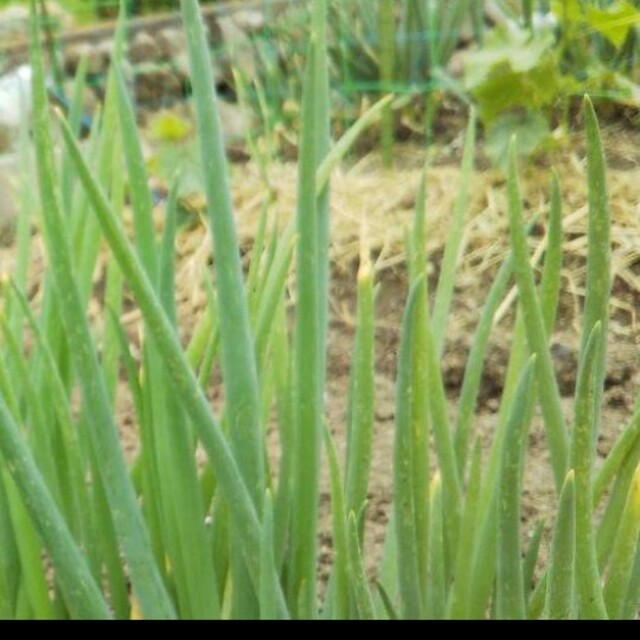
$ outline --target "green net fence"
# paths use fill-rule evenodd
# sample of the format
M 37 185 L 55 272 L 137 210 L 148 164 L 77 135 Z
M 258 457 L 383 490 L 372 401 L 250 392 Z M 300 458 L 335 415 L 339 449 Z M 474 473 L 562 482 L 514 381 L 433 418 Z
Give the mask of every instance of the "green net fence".
M 408 92 L 429 89 L 438 84 L 434 69 L 445 65 L 461 40 L 481 39 L 484 4 L 483 0 L 392 0 L 393 21 L 391 37 L 396 51 L 392 70 L 386 79 L 381 77 L 381 61 L 380 20 L 386 0 L 331 0 L 330 5 L 331 50 L 334 75 L 346 91 L 383 91 Z M 235 53 L 246 60 L 248 53 L 258 55 L 258 62 L 268 65 L 277 60 L 282 64 L 304 55 L 306 49 L 309 0 L 256 0 L 247 2 L 210 0 L 201 2 L 201 6 L 224 16 L 236 14 L 260 13 L 263 19 L 254 17 L 253 27 L 248 28 L 248 38 L 241 41 L 238 37 L 231 43 L 212 38 L 213 55 L 225 57 L 233 46 Z M 85 28 L 90 24 L 100 25 L 116 16 L 120 5 L 119 0 L 70 1 L 55 3 L 56 11 L 50 10 L 44 21 L 61 38 L 72 25 Z M 134 18 L 179 10 L 179 0 L 126 0 L 128 14 Z M 4 27 L 0 31 L 10 32 L 11 15 L 3 17 Z M 63 19 L 58 7 L 66 14 Z
M 638 98 L 639 0 L 572 2 L 546 0 L 329 0 L 329 45 L 330 75 L 336 103 L 352 101 L 353 94 L 391 92 L 398 94 L 427 93 L 444 89 L 463 96 L 473 92 L 473 75 L 466 72 L 470 62 L 474 75 L 495 73 L 502 66 L 505 78 L 550 64 L 544 56 L 558 66 L 572 67 L 572 76 L 591 74 L 594 61 L 606 68 L 612 80 L 585 88 L 616 98 Z M 280 111 L 284 102 L 298 98 L 307 46 L 310 0 L 216 0 L 201 3 L 209 29 L 213 63 L 220 91 L 233 95 L 241 82 L 253 101 L 262 101 L 268 110 Z M 139 102 L 160 108 L 188 91 L 186 60 L 180 40 L 179 0 L 127 0 L 126 7 L 131 19 L 129 33 L 129 74 L 147 88 L 137 96 Z M 80 51 L 91 58 L 89 83 L 99 88 L 106 75 L 112 26 L 120 4 L 119 0 L 69 0 L 46 4 L 45 27 L 54 43 L 57 63 L 68 77 L 75 71 Z M 3 14 L 0 24 L 0 59 L 6 70 L 20 61 L 20 43 L 9 37 L 11 16 Z M 561 90 L 583 92 L 585 84 L 564 82 Z M 567 13 L 566 7 L 587 7 L 581 14 Z M 550 75 L 533 75 L 534 80 L 546 83 Z M 552 49 L 561 54 L 548 55 Z

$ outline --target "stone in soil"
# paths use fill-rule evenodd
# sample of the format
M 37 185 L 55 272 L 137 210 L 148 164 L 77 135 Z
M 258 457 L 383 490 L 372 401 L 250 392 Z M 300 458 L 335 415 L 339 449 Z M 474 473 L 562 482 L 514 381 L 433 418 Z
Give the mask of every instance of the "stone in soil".
M 184 31 L 182 29 L 168 27 L 161 30 L 157 33 L 155 41 L 158 48 L 159 55 L 159 59 L 166 61 L 172 59 L 182 52 L 186 51 L 186 43 Z
M 160 55 L 160 50 L 153 36 L 146 32 L 140 30 L 133 38 L 129 46 L 128 53 L 128 57 L 131 63 L 135 64 L 156 62 Z

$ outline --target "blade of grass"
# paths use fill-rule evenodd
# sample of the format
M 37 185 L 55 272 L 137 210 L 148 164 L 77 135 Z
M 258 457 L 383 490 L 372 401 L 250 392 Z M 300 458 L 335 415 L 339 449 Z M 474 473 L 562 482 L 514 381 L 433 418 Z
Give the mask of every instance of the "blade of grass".
M 120 352 L 117 331 L 119 324 L 107 321 L 105 325 L 105 331 L 102 348 L 103 352 L 103 366 L 112 408 L 115 407 L 119 374 L 119 360 Z M 106 279 L 104 299 L 104 306 L 116 317 L 120 316 L 123 304 L 123 288 L 122 275 L 114 259 L 110 257 L 106 269 Z M 121 137 L 117 135 L 113 141 L 113 152 L 111 174 L 111 195 L 115 210 L 123 210 L 125 198 L 124 189 L 124 181 L 121 168 L 122 156 L 122 148 L 120 143 Z
M 380 600 L 382 601 L 384 609 L 389 620 L 398 620 L 398 615 L 394 608 L 390 598 L 383 586 L 378 582 L 376 584 L 379 594 Z
M 611 279 L 610 216 L 606 177 L 606 167 L 597 120 L 593 106 L 589 98 L 585 97 L 583 107 L 587 141 L 588 189 L 588 244 L 586 288 L 583 316 L 583 330 L 581 342 L 581 350 L 585 350 L 592 330 L 596 323 L 600 323 L 603 337 L 607 335 Z M 596 353 L 595 383 L 594 414 L 597 418 L 593 434 L 593 445 L 596 441 L 599 429 L 600 412 L 605 373 L 605 364 L 607 340 L 603 338 Z
M 214 319 L 217 315 L 211 307 L 211 300 L 209 300 L 205 310 L 198 320 L 194 328 L 193 333 L 185 351 L 188 362 L 194 370 L 197 370 L 210 341 L 211 335 L 214 331 Z
M 429 408 L 434 435 L 437 457 L 442 477 L 443 503 L 448 506 L 444 512 L 445 542 L 445 564 L 447 571 L 447 579 L 450 579 L 450 573 L 453 569 L 454 557 L 458 542 L 460 521 L 461 481 L 460 471 L 457 466 L 453 442 L 452 431 L 449 425 L 448 410 L 446 395 L 431 321 L 428 314 L 424 314 L 424 355 L 426 359 L 426 375 L 429 382 L 429 389 L 416 389 L 416 393 L 429 393 Z
M 588 619 L 601 619 L 607 617 L 599 576 L 593 521 L 593 496 L 592 483 L 594 458 L 593 431 L 596 427 L 595 402 L 598 367 L 597 354 L 601 353 L 599 343 L 602 339 L 601 325 L 596 323 L 581 354 L 576 385 L 576 397 L 571 456 L 571 466 L 575 469 L 576 501 L 576 571 L 578 600 L 579 604 L 578 615 Z
M 275 584 L 273 579 L 277 580 L 277 573 L 275 564 L 273 532 L 273 504 L 270 493 L 268 491 L 264 503 L 264 513 L 262 526 L 261 553 L 260 607 L 260 611 L 261 619 L 274 619 L 278 618 L 279 614 L 276 595 L 278 590 L 277 581 Z
M 96 546 L 101 550 L 112 605 L 117 619 L 130 619 L 132 606 L 130 602 L 128 581 L 121 563 L 121 554 L 114 524 L 105 490 L 101 482 L 94 482 L 91 488 L 91 502 L 94 507 L 94 520 L 93 529 L 97 544 L 88 547 Z M 133 370 L 129 381 L 135 407 L 140 401 L 140 392 L 135 365 L 128 348 L 127 339 L 116 316 L 120 311 L 122 303 L 122 277 L 116 262 L 111 257 L 107 267 L 107 280 L 105 296 L 105 306 L 109 311 L 105 330 L 103 363 L 112 406 L 115 406 L 120 367 L 120 355 L 124 358 L 127 367 Z M 93 469 L 97 468 L 94 455 L 90 455 Z M 120 192 L 120 203 L 123 199 L 123 192 L 120 187 L 113 196 Z M 141 420 L 141 410 L 137 406 L 136 414 Z M 131 474 L 134 485 L 135 466 Z M 121 180 L 114 175 L 114 182 Z
M 264 286 L 264 278 L 259 277 L 264 273 L 270 273 L 276 251 L 274 246 L 279 239 L 277 231 L 271 236 L 269 244 L 266 248 L 267 222 L 271 199 L 266 199 L 263 204 L 251 250 L 248 271 L 245 283 L 248 294 L 248 301 L 251 320 L 255 323 L 257 305 L 262 298 L 262 290 Z
M 320 443 L 322 420 L 324 380 L 325 375 L 328 287 L 328 194 L 326 188 L 318 198 L 315 191 L 317 169 L 328 150 L 328 98 L 326 48 L 326 1 L 313 3 L 311 43 L 303 88 L 302 129 L 297 211 L 296 219 L 298 239 L 296 275 L 297 298 L 294 355 L 294 398 L 296 434 L 296 461 L 294 507 L 292 522 L 292 558 L 289 600 L 304 607 L 296 612 L 296 617 L 311 618 L 316 615 L 316 560 L 319 481 Z
M 199 619 L 216 618 L 220 616 L 220 598 L 218 592 L 211 548 L 205 528 L 205 509 L 195 461 L 192 429 L 185 419 L 185 415 L 175 396 L 167 395 L 165 405 L 156 414 L 153 427 L 156 431 L 156 453 L 162 472 L 158 498 L 164 507 L 165 515 L 164 521 L 173 560 L 171 564 L 176 583 L 176 592 L 181 617 Z M 166 315 L 175 326 L 176 322 L 174 270 L 174 246 L 176 225 L 177 181 L 175 181 L 170 192 L 167 205 L 165 226 L 158 265 L 158 290 Z M 163 389 L 169 388 L 170 381 L 162 369 L 162 361 L 151 345 L 144 345 L 149 357 L 155 359 L 157 363 L 150 372 L 149 380 L 158 391 L 156 395 L 160 397 Z
M 20 129 L 19 163 L 21 179 L 20 186 L 21 190 L 20 197 L 20 214 L 17 218 L 16 233 L 16 259 L 13 277 L 20 288 L 24 291 L 27 287 L 28 271 L 30 260 L 30 253 L 33 217 L 36 210 L 37 196 L 34 192 L 32 183 L 29 177 L 33 170 L 33 151 L 30 136 L 30 126 L 27 118 L 22 118 Z M 8 308 L 7 313 L 11 321 L 10 311 Z
M 366 620 L 372 620 L 376 618 L 374 605 L 364 567 L 361 546 L 359 540 L 358 525 L 355 513 L 351 511 L 348 517 L 348 549 L 349 553 L 348 568 L 348 574 L 354 601 L 359 619 Z
M 429 348 L 428 298 L 426 268 L 427 263 L 425 229 L 426 185 L 426 165 L 422 172 L 417 194 L 412 231 L 405 240 L 406 251 L 409 258 L 409 276 L 412 282 L 422 276 L 424 284 L 418 294 L 419 298 L 416 303 L 416 317 L 414 321 L 412 341 L 413 354 L 411 368 L 412 383 L 411 410 L 413 441 L 412 449 L 413 453 L 412 467 L 415 516 L 415 534 L 418 554 L 416 558 L 420 583 L 422 602 L 426 601 L 428 590 L 428 563 L 429 545 L 428 525 L 429 451 L 429 396 L 427 392 L 429 388 L 429 360 L 426 356 Z M 441 441 L 437 433 L 438 454 L 441 450 Z
M 209 276 L 205 276 L 204 282 L 207 293 L 207 309 L 210 320 L 209 324 L 209 334 L 200 365 L 200 369 L 198 375 L 198 379 L 202 387 L 205 391 L 210 380 L 215 361 L 219 359 L 220 345 L 220 331 L 219 326 L 217 297 L 215 293 L 213 285 Z
M 605 567 L 611 555 L 621 516 L 636 468 L 640 462 L 640 437 L 638 437 L 621 462 L 615 481 L 611 489 L 608 502 L 597 531 L 596 544 L 598 555 L 598 563 L 601 568 Z
M 419 278 L 413 283 L 408 297 L 402 324 L 396 387 L 395 435 L 394 450 L 394 517 L 397 540 L 396 544 L 398 581 L 402 605 L 401 611 L 404 618 L 421 618 L 423 614 L 419 572 L 415 560 L 418 553 L 415 532 L 415 500 L 413 482 L 412 448 L 413 444 L 411 407 L 412 385 L 412 337 L 420 293 L 425 287 L 424 278 Z
M 429 597 L 427 605 L 427 614 L 432 619 L 444 619 L 446 612 L 446 587 L 445 554 L 442 491 L 441 475 L 437 472 L 430 484 L 429 535 L 430 554 L 429 559 Z
M 19 558 L 14 525 L 9 512 L 8 499 L 5 487 L 7 480 L 4 473 L 0 473 L 0 538 L 2 542 L 2 552 L 0 556 L 0 619 L 5 620 L 18 618 L 17 612 L 18 596 L 21 575 Z
M 461 171 L 457 195 L 452 216 L 449 234 L 445 247 L 432 315 L 435 348 L 439 360 L 444 346 L 445 331 L 453 292 L 454 282 L 464 227 L 464 220 L 467 210 L 468 195 L 473 169 L 473 163 L 475 147 L 476 125 L 475 113 L 472 108 L 465 137 Z
M 129 192 L 133 214 L 133 222 L 136 248 L 139 253 L 141 262 L 149 274 L 150 280 L 155 281 L 157 274 L 157 265 L 158 261 L 152 215 L 153 203 L 148 183 L 148 175 L 139 137 L 134 109 L 129 99 L 122 71 L 118 65 L 113 65 L 114 83 L 119 118 L 122 134 L 123 147 L 129 178 Z
M 82 54 L 76 71 L 72 91 L 71 102 L 69 110 L 69 120 L 72 130 L 76 136 L 80 135 L 84 108 L 84 98 L 87 87 L 88 56 Z M 71 212 L 73 208 L 73 173 L 67 157 L 63 157 L 61 172 L 61 192 L 64 211 Z
M 42 549 L 36 533 L 14 483 L 7 475 L 5 481 L 6 493 L 10 515 L 16 535 L 15 539 L 20 562 L 21 574 L 28 596 L 31 609 L 36 619 L 54 619 L 54 611 L 50 597 L 42 559 Z
M 597 506 L 601 500 L 607 488 L 618 472 L 625 458 L 634 447 L 640 449 L 640 405 L 636 410 L 630 423 L 615 443 L 597 472 L 594 480 L 593 487 L 594 506 Z
M 534 401 L 533 374 L 537 355 L 530 358 L 520 377 L 509 415 L 503 448 L 500 487 L 500 499 L 498 503 L 498 549 L 496 614 L 499 619 L 525 619 L 525 602 L 520 547 L 520 520 L 523 450 L 528 424 L 527 416 Z
M 85 522 L 80 523 L 78 517 L 83 509 L 88 509 L 88 498 L 83 479 L 83 465 L 82 454 L 75 429 L 70 405 L 66 400 L 66 392 L 52 353 L 43 333 L 24 295 L 17 287 L 16 283 L 12 281 L 12 292 L 29 324 L 31 330 L 41 358 L 42 367 L 49 384 L 49 391 L 48 396 L 53 407 L 63 442 L 60 453 L 62 454 L 65 468 L 61 465 L 62 473 L 65 473 L 68 490 L 64 492 L 67 498 L 73 505 L 67 515 L 68 522 L 72 531 L 78 536 L 81 527 L 87 527 Z M 80 534 L 80 538 L 87 547 L 89 538 L 87 529 Z
M 322 193 L 329 183 L 330 177 L 332 172 L 344 158 L 364 131 L 376 121 L 382 112 L 390 106 L 393 100 L 393 95 L 386 95 L 375 103 L 360 116 L 356 121 L 341 137 L 333 146 L 330 151 L 321 162 L 316 173 L 316 192 L 318 196 Z
M 227 164 L 220 121 L 216 106 L 217 100 L 214 87 L 209 53 L 201 17 L 196 0 L 181 0 L 182 14 L 189 47 L 189 59 L 199 130 L 200 149 L 207 199 L 207 212 L 212 231 L 214 256 L 219 270 L 217 279 L 223 374 L 227 398 L 230 438 L 237 461 L 258 513 L 265 489 L 262 436 L 260 420 L 260 401 L 254 352 L 237 238 L 230 195 Z
M 473 453 L 467 486 L 467 493 L 461 523 L 461 531 L 459 545 L 455 562 L 454 583 L 450 590 L 448 609 L 448 618 L 461 619 L 468 617 L 469 593 L 471 582 L 472 562 L 477 538 L 475 527 L 478 517 L 477 511 L 482 479 L 482 449 L 480 440 L 478 439 Z
M 85 547 L 96 547 L 101 554 L 97 560 L 103 559 L 111 606 L 117 619 L 125 620 L 129 619 L 131 614 L 130 591 L 130 581 L 121 560 L 122 555 L 113 519 L 110 512 L 109 505 L 102 483 L 97 482 L 91 487 L 92 491 L 87 501 L 91 506 L 93 518 L 85 526 L 87 530 L 86 538 L 92 542 Z M 92 567 L 95 575 L 101 575 L 101 569 L 99 564 L 97 569 Z M 92 459 L 92 468 L 97 468 L 96 464 Z M 89 550 L 90 558 L 96 552 Z
M 493 325 L 494 316 L 501 302 L 512 274 L 513 264 L 513 257 L 511 252 L 501 266 L 488 293 L 476 331 L 466 365 L 458 406 L 458 412 L 455 427 L 455 436 L 454 443 L 458 467 L 463 477 L 466 466 L 468 443 L 471 432 L 471 427 L 482 377 L 483 366 L 482 365 Z
M 252 575 L 259 576 L 259 521 L 245 484 L 224 434 L 212 414 L 208 402 L 178 341 L 173 328 L 166 316 L 154 289 L 131 247 L 115 214 L 111 209 L 102 190 L 93 177 L 65 122 L 61 120 L 62 132 L 84 187 L 88 192 L 94 211 L 100 222 L 103 233 L 139 305 L 150 334 L 156 343 L 172 381 L 176 394 L 180 397 L 216 470 L 220 484 L 229 503 L 231 517 L 242 532 L 242 540 L 247 561 L 254 570 Z M 280 599 L 279 606 L 284 608 L 284 602 Z
M 544 526 L 544 521 L 541 519 L 537 519 L 534 529 L 528 544 L 526 552 L 523 559 L 523 587 L 526 601 L 529 601 L 533 587 L 534 579 L 534 575 L 539 556 Z
M 175 577 L 177 602 L 181 605 L 179 610 L 181 618 L 204 619 L 214 619 L 220 616 L 219 599 L 211 549 L 205 532 L 205 512 L 196 465 L 192 431 L 177 397 L 170 394 L 161 402 L 156 401 L 152 418 L 155 438 L 155 449 L 153 453 L 157 459 L 160 481 L 154 489 L 154 498 L 164 513 L 161 522 L 165 533 L 166 551 L 172 559 L 170 572 Z M 149 344 L 148 356 L 153 368 L 149 373 L 149 381 L 154 397 L 159 398 L 162 389 L 168 388 L 170 383 L 162 366 L 162 358 Z
M 40 395 L 36 393 L 32 378 L 30 374 L 28 361 L 23 356 L 21 347 L 17 342 L 15 336 L 11 334 L 9 326 L 4 314 L 0 314 L 0 331 L 7 349 L 5 356 L 10 366 L 16 392 L 16 396 L 24 395 L 29 401 L 23 418 L 30 426 L 29 440 L 36 460 L 58 506 L 63 504 L 58 473 L 59 469 L 53 456 L 58 453 L 52 430 L 46 422 Z M 64 506 L 69 507 L 68 503 Z
M 511 239 L 515 260 L 514 268 L 530 352 L 536 353 L 536 370 L 537 384 L 541 407 L 544 418 L 556 488 L 559 495 L 565 477 L 568 458 L 568 436 L 560 402 L 560 396 L 547 343 L 547 331 L 539 297 L 536 292 L 534 279 L 529 260 L 529 254 L 522 224 L 522 204 L 517 174 L 517 161 L 515 140 L 511 141 L 509 153 L 508 198 Z
M 286 282 L 296 242 L 293 226 L 288 226 L 279 240 L 273 262 L 269 269 L 258 306 L 255 327 L 255 341 L 256 361 L 261 364 L 266 356 L 266 351 L 274 324 L 277 310 Z
M 9 469 L 19 491 L 23 503 L 37 530 L 50 554 L 56 570 L 56 578 L 62 589 L 73 616 L 80 618 L 110 618 L 110 613 L 108 607 L 89 571 L 87 564 L 75 543 L 36 465 L 2 396 L 0 396 L 0 448 L 5 468 Z
M 480 536 L 477 546 L 472 577 L 470 616 L 475 618 L 484 616 L 494 582 L 497 531 L 496 508 L 498 497 L 498 481 L 507 419 L 517 386 L 519 375 L 526 363 L 527 354 L 526 335 L 522 309 L 519 307 L 512 336 L 512 344 L 498 419 L 498 426 L 492 444 L 488 463 L 484 472 L 485 480 L 483 485 L 478 513 L 485 515 L 479 524 Z M 550 292 L 554 288 L 546 283 L 546 278 L 557 278 L 557 270 L 545 269 L 541 290 Z M 551 325 L 555 311 L 551 303 L 542 311 L 545 324 Z M 552 229 L 557 228 L 556 224 L 550 224 L 550 228 L 548 244 L 559 243 L 561 239 L 558 233 L 552 238 Z M 506 260 L 513 266 L 516 257 L 513 248 Z M 532 228 L 535 218 L 527 225 L 528 229 Z M 532 416 L 531 412 L 526 418 L 529 422 Z M 557 209 L 554 217 L 560 212 Z M 495 304 L 500 302 L 496 297 Z
M 551 619 L 572 619 L 575 614 L 575 551 L 576 547 L 575 526 L 575 474 L 572 468 L 567 475 L 560 497 L 552 543 L 547 582 L 545 610 L 545 617 Z
M 64 221 L 61 215 L 51 156 L 52 147 L 41 53 L 39 46 L 36 21 L 32 19 L 31 32 L 32 59 L 34 68 L 33 87 L 35 118 L 34 130 L 35 134 L 41 195 L 46 213 L 43 217 L 45 240 L 50 257 L 54 284 L 61 313 L 70 340 L 74 345 L 73 353 L 86 405 L 92 408 L 93 418 L 91 422 L 90 437 L 95 451 L 99 452 L 100 470 L 116 520 L 116 528 L 119 533 L 137 594 L 148 617 L 169 617 L 173 615 L 173 608 L 161 582 L 149 550 L 145 527 L 127 473 L 115 426 L 108 405 L 107 393 L 95 350 L 80 301 L 71 263 Z
M 627 609 L 627 595 L 632 579 L 633 564 L 630 560 L 637 554 L 637 550 L 640 545 L 640 464 L 634 474 L 620 522 L 607 572 L 604 588 L 604 599 L 610 619 L 622 619 Z
M 440 14 L 440 19 L 438 32 L 439 36 L 437 39 L 438 45 L 438 62 L 443 67 L 449 60 L 456 47 L 462 23 L 470 9 L 475 4 L 474 0 L 457 0 L 459 1 L 439 4 Z
M 381 0 L 378 4 L 379 36 L 380 50 L 379 54 L 380 66 L 380 81 L 384 92 L 388 91 L 394 80 L 396 19 L 393 0 Z M 387 170 L 393 166 L 393 149 L 394 133 L 393 112 L 389 104 L 384 107 L 382 112 L 381 135 L 381 150 L 383 165 Z
M 632 571 L 626 595 L 626 600 L 621 618 L 628 619 L 632 619 L 637 616 L 638 608 L 638 602 L 640 602 L 640 544 L 636 548 Z
M 107 191 L 122 178 L 121 134 L 115 99 L 115 91 L 110 90 L 113 86 L 113 74 L 109 74 L 107 81 L 107 93 L 102 116 L 98 125 L 94 127 L 86 149 L 87 157 L 91 163 L 99 180 Z M 101 240 L 99 227 L 95 219 L 88 215 L 88 201 L 84 190 L 77 190 L 73 208 L 65 214 L 70 218 L 71 243 L 77 275 L 78 287 L 82 302 L 86 309 L 93 290 L 95 269 L 100 250 Z M 64 149 L 64 161 L 71 171 L 73 167 L 68 153 Z M 114 191 L 111 195 L 115 198 L 121 197 Z M 119 204 L 116 200 L 113 205 Z
M 222 618 L 228 618 L 225 611 L 227 590 L 226 588 L 230 580 L 229 575 L 230 551 L 230 518 L 228 505 L 221 491 L 216 492 L 210 507 L 210 542 L 213 553 L 214 565 L 218 582 L 218 592 L 221 598 L 221 614 Z M 264 580 L 266 576 L 261 577 Z
M 559 178 L 557 172 L 553 171 L 552 176 L 550 206 L 547 240 L 540 290 L 540 300 L 547 336 L 552 333 L 558 305 L 561 282 L 562 252 L 562 205 Z
M 346 507 L 348 511 L 357 511 L 366 501 L 372 454 L 374 419 L 374 372 L 375 368 L 374 319 L 374 302 L 373 279 L 370 261 L 367 250 L 364 246 L 361 251 L 360 263 L 357 280 L 357 309 L 355 342 L 353 359 L 348 430 L 345 490 Z
M 485 356 L 488 343 L 493 327 L 495 315 L 501 303 L 508 284 L 513 274 L 514 251 L 510 251 L 497 273 L 487 296 L 471 347 L 466 366 L 460 396 L 457 418 L 455 428 L 455 442 L 456 456 L 460 473 L 464 478 L 468 445 L 472 420 L 483 371 L 482 362 Z M 515 361 L 509 363 L 509 368 L 518 369 L 515 359 L 520 359 L 517 353 L 521 350 L 516 346 L 523 340 L 517 336 L 521 332 L 516 326 L 513 335 L 513 346 L 510 357 Z M 485 486 L 493 486 L 494 475 L 489 471 L 489 481 Z M 503 399 L 507 403 L 507 385 L 506 384 Z M 490 470 L 498 465 L 489 463 Z M 494 443 L 501 438 L 497 435 Z
M 261 419 L 261 404 L 254 347 L 230 193 L 228 171 L 209 51 L 198 3 L 194 0 L 181 0 L 182 15 L 188 43 L 189 60 L 199 131 L 200 153 L 207 199 L 207 213 L 212 232 L 214 254 L 218 268 L 216 284 L 218 293 L 221 346 L 221 363 L 226 396 L 230 440 L 237 463 L 258 515 L 265 492 L 265 458 Z M 239 551 L 233 554 L 232 571 L 234 575 L 234 608 L 239 615 L 254 618 L 259 615 L 258 599 Z M 232 536 L 232 547 L 238 547 L 238 533 Z
M 350 562 L 349 534 L 345 506 L 345 501 L 335 445 L 329 429 L 325 426 L 324 435 L 325 448 L 327 453 L 331 490 L 331 504 L 333 539 L 333 566 L 331 576 L 331 601 L 329 602 L 331 619 L 350 619 L 352 613 L 350 605 L 350 593 L 354 586 L 350 584 L 349 566 Z
M 292 509 L 295 474 L 295 430 L 292 385 L 292 361 L 288 336 L 288 323 L 285 299 L 282 295 L 277 311 L 272 344 L 273 368 L 276 390 L 276 407 L 278 419 L 278 432 L 282 450 L 278 475 L 278 483 L 274 509 L 274 539 L 276 562 L 279 572 L 283 569 L 290 526 L 290 520 Z

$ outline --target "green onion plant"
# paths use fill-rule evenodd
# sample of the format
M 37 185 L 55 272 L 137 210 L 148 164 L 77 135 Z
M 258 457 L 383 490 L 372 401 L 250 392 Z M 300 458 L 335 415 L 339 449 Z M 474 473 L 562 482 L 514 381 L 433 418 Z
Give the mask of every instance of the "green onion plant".
M 206 39 L 196 0 L 180 1 L 189 52 L 214 265 L 205 276 L 208 303 L 187 343 L 180 340 L 176 306 L 175 257 L 178 175 L 166 205 L 163 231 L 157 235 L 152 222 L 152 202 L 134 115 L 116 54 L 104 107 L 90 138 L 81 146 L 76 137 L 82 67 L 69 120 L 49 110 L 36 3 L 32 0 L 31 55 L 35 119 L 33 125 L 39 204 L 25 194 L 17 241 L 17 269 L 2 275 L 0 337 L 0 618 L 279 618 L 635 618 L 640 598 L 640 402 L 601 468 L 595 469 L 595 445 L 600 427 L 610 286 L 610 221 L 603 154 L 591 100 L 584 98 L 589 180 L 589 220 L 586 295 L 574 413 L 570 424 L 562 412 L 548 345 L 557 307 L 561 260 L 561 205 L 557 177 L 553 181 L 545 262 L 539 285 L 531 267 L 516 164 L 516 141 L 511 141 L 507 190 L 511 246 L 486 299 L 468 361 L 457 416 L 450 420 L 440 366 L 466 209 L 467 187 L 460 187 L 442 272 L 433 296 L 429 295 L 426 273 L 426 171 L 420 184 L 413 226 L 407 234 L 409 292 L 401 328 L 396 385 L 393 506 L 381 560 L 373 575 L 365 538 L 375 424 L 375 270 L 364 241 L 357 279 L 357 317 L 346 423 L 346 459 L 341 461 L 325 413 L 329 272 L 329 175 L 362 129 L 389 105 L 389 97 L 379 103 L 337 143 L 331 142 L 327 39 L 328 0 L 313 2 L 301 113 L 298 199 L 294 219 L 282 233 L 271 219 L 269 192 L 246 274 L 241 263 L 227 166 Z M 481 440 L 473 418 L 483 363 L 496 312 L 513 279 L 518 289 L 517 319 L 501 405 L 488 445 Z M 540 557 L 545 528 L 538 524 L 526 548 L 521 513 L 528 431 L 537 407 L 544 422 L 556 491 L 547 558 Z M 326 462 L 330 482 L 333 558 L 327 583 L 320 584 L 317 568 L 321 469 Z M 36 303 L 29 297 L 26 270 L 32 247 L 30 221 L 40 230 L 48 259 Z M 120 439 L 116 402 L 124 394 L 129 400 L 140 447 L 128 455 Z M 90 322 L 88 311 L 98 254 L 106 254 L 104 312 Z M 120 320 L 126 296 L 131 296 L 143 317 L 136 347 Z M 207 397 L 214 365 L 220 369 L 224 401 L 213 409 Z M 466 140 L 463 186 L 471 174 L 476 123 L 472 114 Z M 122 222 L 125 182 L 129 185 L 134 230 L 128 236 Z M 266 445 L 269 420 L 278 431 L 280 454 L 274 462 Z M 294 320 L 290 324 L 288 275 L 295 275 Z M 25 134 L 21 150 L 27 159 L 31 147 Z

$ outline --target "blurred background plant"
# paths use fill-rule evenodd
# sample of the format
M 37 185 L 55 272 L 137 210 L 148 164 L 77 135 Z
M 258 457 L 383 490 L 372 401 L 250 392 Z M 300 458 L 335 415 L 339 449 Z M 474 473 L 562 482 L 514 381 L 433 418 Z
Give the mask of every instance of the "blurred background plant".
M 640 97 L 640 0 L 366 0 L 330 0 L 329 5 L 328 55 L 331 88 L 332 122 L 336 135 L 342 134 L 380 94 L 393 93 L 397 100 L 384 111 L 381 126 L 360 143 L 367 149 L 380 142 L 386 166 L 390 165 L 392 141 L 411 137 L 431 143 L 442 126 L 436 116 L 446 110 L 458 114 L 458 124 L 464 120 L 468 104 L 474 104 L 486 136 L 486 152 L 495 164 L 503 160 L 510 135 L 518 133 L 520 153 L 530 155 L 555 147 L 572 128 L 582 94 L 589 92 L 601 117 L 621 112 L 636 124 Z M 297 156 L 304 57 L 311 3 L 304 0 L 258 0 L 251 2 L 210 0 L 199 4 L 213 6 L 241 5 L 240 20 L 223 22 L 208 34 L 212 57 L 227 69 L 217 87 L 228 101 L 237 103 L 252 114 L 252 145 L 268 156 L 277 153 L 287 157 Z M 118 0 L 61 0 L 47 4 L 58 35 L 66 28 L 55 6 L 72 15 L 75 25 L 113 17 L 118 9 Z M 130 16 L 178 10 L 177 0 L 129 0 L 127 5 Z M 23 3 L 0 0 L 0 8 Z
M 434 138 L 435 114 L 445 106 L 475 104 L 486 135 L 487 153 L 495 164 L 506 157 L 506 146 L 512 133 L 518 133 L 520 153 L 530 155 L 553 147 L 571 129 L 581 96 L 588 91 L 602 116 L 624 112 L 636 121 L 640 96 L 640 2 L 636 0 L 523 0 L 450 0 L 333 0 L 330 4 L 329 55 L 334 127 L 340 132 L 354 121 L 376 94 L 393 93 L 400 97 L 383 118 L 380 136 L 385 163 L 389 164 L 391 140 L 416 134 L 428 142 Z M 280 130 L 279 142 L 295 140 L 302 72 L 302 47 L 308 7 L 306 2 L 293 2 L 275 18 L 265 6 L 265 28 L 249 36 L 258 62 L 247 75 L 242 59 L 234 68 L 243 77 L 246 97 L 267 131 Z
M 394 120 L 384 118 L 382 136 L 388 154 L 389 140 L 408 128 L 429 140 L 433 137 L 434 114 L 447 96 L 463 103 L 473 102 L 486 129 L 489 155 L 495 161 L 503 157 L 509 136 L 516 131 L 520 137 L 520 152 L 528 154 L 546 147 L 570 128 L 579 98 L 588 91 L 602 110 L 618 107 L 636 111 L 640 95 L 638 70 L 640 14 L 638 0 L 548 2 L 496 0 L 482 2 L 463 0 L 445 2 L 405 0 L 335 0 L 330 3 L 330 36 L 329 45 L 335 122 L 340 127 L 352 122 L 371 95 L 390 92 L 408 97 L 398 102 Z M 303 30 L 306 23 L 306 3 L 293 3 L 281 19 L 271 21 L 266 13 L 265 30 L 252 37 L 252 45 L 259 51 L 252 103 L 264 117 L 264 103 L 259 96 L 264 88 L 269 124 L 277 123 L 289 131 L 295 118 L 300 89 Z
M 89 22 L 97 19 L 112 18 L 117 16 L 120 3 L 116 0 L 57 0 L 55 4 L 72 14 L 78 22 Z M 127 0 L 127 7 L 130 15 L 139 15 L 171 10 L 175 11 L 179 10 L 179 0 Z M 27 6 L 28 2 L 17 0 L 0 0 L 0 9 L 13 5 L 22 5 Z M 203 0 L 202 4 L 211 4 L 217 0 Z
M 640 23 L 639 3 L 626 0 L 614 2 L 584 2 L 568 1 L 539 3 L 541 10 L 535 13 L 530 10 L 533 3 L 522 3 L 522 13 L 511 13 L 506 22 L 497 26 L 488 33 L 481 49 L 469 56 L 464 75 L 464 86 L 478 106 L 479 115 L 486 128 L 487 151 L 494 162 L 506 157 L 507 143 L 514 132 L 518 134 L 521 152 L 529 154 L 545 148 L 570 129 L 580 96 L 588 92 L 600 106 L 631 107 L 636 113 L 640 98 L 638 67 L 638 30 Z

